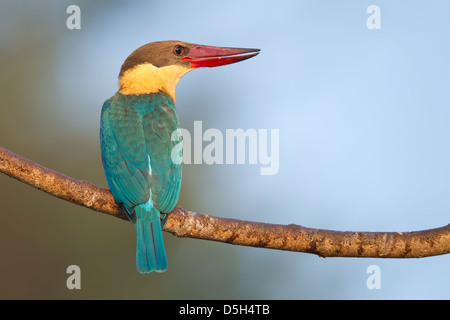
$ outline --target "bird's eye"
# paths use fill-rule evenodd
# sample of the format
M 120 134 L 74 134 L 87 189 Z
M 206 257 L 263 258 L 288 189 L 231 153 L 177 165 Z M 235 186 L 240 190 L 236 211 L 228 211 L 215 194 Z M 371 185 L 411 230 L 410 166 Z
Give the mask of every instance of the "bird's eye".
M 184 50 L 184 48 L 182 46 L 178 45 L 177 44 L 174 48 L 174 52 L 177 56 L 181 56 L 183 54 Z

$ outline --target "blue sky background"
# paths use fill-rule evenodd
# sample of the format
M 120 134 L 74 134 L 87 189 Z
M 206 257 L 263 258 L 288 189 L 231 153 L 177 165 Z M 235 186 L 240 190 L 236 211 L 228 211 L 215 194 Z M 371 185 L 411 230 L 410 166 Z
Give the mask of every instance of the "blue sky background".
M 208 45 L 260 48 L 262 53 L 250 60 L 221 68 L 195 70 L 182 78 L 175 93 L 182 127 L 192 130 L 194 120 L 201 120 L 205 129 L 280 129 L 280 165 L 278 175 L 260 176 L 259 165 L 185 165 L 180 205 L 187 209 L 220 217 L 348 231 L 411 231 L 440 227 L 449 223 L 450 158 L 449 35 L 448 16 L 450 5 L 447 1 L 298 1 L 219 1 L 183 1 L 60 1 L 5 1 L 0 4 L 0 85 L 5 102 L 0 111 L 0 145 L 62 173 L 107 187 L 101 164 L 98 134 L 101 105 L 117 91 L 117 76 L 124 59 L 136 48 L 148 42 L 173 39 Z M 130 224 L 60 201 L 5 177 L 0 177 L 1 195 L 0 253 L 4 258 L 0 267 L 0 298 L 61 298 L 329 299 L 450 299 L 449 256 L 407 260 L 393 259 L 320 258 L 307 254 L 241 247 L 165 235 L 170 269 L 165 274 L 138 275 L 135 269 L 134 229 Z M 76 292 L 67 290 L 65 268 L 72 263 L 81 266 L 83 288 Z M 66 7 L 72 3 L 81 7 L 81 30 L 66 29 Z M 381 30 L 368 30 L 366 7 L 374 4 L 381 8 Z M 381 290 L 367 289 L 367 266 L 378 265 L 381 271 Z

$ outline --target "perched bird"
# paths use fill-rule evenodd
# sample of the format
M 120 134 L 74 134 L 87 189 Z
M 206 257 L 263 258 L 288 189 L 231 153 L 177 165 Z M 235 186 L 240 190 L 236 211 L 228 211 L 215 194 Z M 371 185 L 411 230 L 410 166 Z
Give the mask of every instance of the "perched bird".
M 253 57 L 259 53 L 259 49 L 247 49 L 205 46 L 178 41 L 161 41 L 147 44 L 137 49 L 126 59 L 121 68 L 119 76 L 119 91 L 104 103 L 101 116 L 100 136 L 102 160 L 107 181 L 115 200 L 123 206 L 129 219 L 135 223 L 137 236 L 137 251 L 136 258 L 137 268 L 140 273 L 163 272 L 168 268 L 162 233 L 162 222 L 175 206 L 179 197 L 182 174 L 181 162 L 172 160 L 172 150 L 179 141 L 172 141 L 172 136 L 179 127 L 179 121 L 175 106 L 175 87 L 182 76 L 193 69 L 200 67 L 214 67 L 233 63 Z

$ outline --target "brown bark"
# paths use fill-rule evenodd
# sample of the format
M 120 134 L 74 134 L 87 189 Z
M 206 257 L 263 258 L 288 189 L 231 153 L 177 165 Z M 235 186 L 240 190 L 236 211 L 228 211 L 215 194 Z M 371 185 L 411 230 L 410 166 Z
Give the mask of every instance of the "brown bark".
M 164 230 L 173 234 L 178 237 L 186 237 L 223 242 L 238 245 L 267 248 L 316 254 L 322 257 L 365 257 L 388 258 L 416 258 L 439 255 L 450 253 L 450 224 L 444 227 L 422 231 L 406 232 L 346 232 L 308 228 L 293 224 L 287 225 L 279 225 L 220 218 L 188 211 L 180 207 L 176 207 L 170 214 Z M 0 172 L 30 185 L 54 196 L 103 213 L 127 220 L 126 216 L 121 208 L 114 200 L 109 190 L 98 187 L 88 182 L 74 179 L 30 161 L 0 147 Z

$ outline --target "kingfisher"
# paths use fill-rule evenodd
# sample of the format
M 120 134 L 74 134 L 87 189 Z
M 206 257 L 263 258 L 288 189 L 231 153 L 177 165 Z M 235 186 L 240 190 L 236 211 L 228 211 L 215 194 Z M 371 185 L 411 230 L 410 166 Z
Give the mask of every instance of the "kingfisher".
M 175 88 L 181 77 L 191 70 L 201 67 L 216 67 L 242 61 L 256 56 L 260 50 L 256 49 L 207 46 L 178 41 L 160 41 L 146 44 L 137 49 L 126 58 L 119 73 L 119 89 L 116 94 L 104 102 L 101 113 L 100 137 L 102 161 L 107 182 L 115 201 L 122 206 L 129 220 L 136 225 L 136 261 L 137 269 L 140 273 L 163 272 L 167 270 L 167 260 L 163 240 L 162 229 L 169 213 L 174 209 L 179 197 L 182 177 L 182 161 L 175 161 L 172 156 L 174 148 L 179 142 L 174 135 L 180 127 L 179 120 L 175 106 Z

